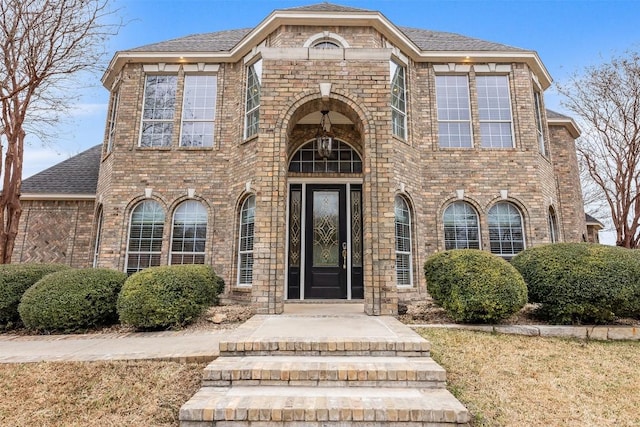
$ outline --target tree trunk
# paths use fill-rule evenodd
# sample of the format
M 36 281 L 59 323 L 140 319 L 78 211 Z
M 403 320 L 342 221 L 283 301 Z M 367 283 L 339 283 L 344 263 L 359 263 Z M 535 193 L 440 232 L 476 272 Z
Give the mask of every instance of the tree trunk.
M 5 264 L 10 264 L 18 231 L 19 221 L 22 211 L 20 200 L 22 177 L 22 163 L 25 132 L 21 129 L 15 134 L 7 134 L 8 145 L 4 163 L 3 191 L 0 197 L 0 263 Z

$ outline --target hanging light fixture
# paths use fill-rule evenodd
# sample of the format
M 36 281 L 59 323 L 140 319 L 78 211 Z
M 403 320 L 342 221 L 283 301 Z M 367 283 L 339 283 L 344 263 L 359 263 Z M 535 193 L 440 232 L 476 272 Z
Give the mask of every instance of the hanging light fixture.
M 329 110 L 323 110 L 321 119 L 316 137 L 316 148 L 319 156 L 325 159 L 329 158 L 331 156 L 333 147 L 333 139 L 329 132 L 330 132 L 331 124 L 328 114 L 329 114 Z

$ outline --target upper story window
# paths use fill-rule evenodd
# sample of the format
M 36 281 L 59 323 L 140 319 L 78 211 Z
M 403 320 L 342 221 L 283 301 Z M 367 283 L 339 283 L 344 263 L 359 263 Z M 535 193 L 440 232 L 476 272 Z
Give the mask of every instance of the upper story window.
M 505 258 L 510 258 L 525 249 L 523 225 L 522 216 L 518 208 L 511 203 L 507 202 L 500 202 L 491 207 L 488 213 L 488 218 L 490 245 L 491 253 L 501 256 Z
M 245 139 L 258 134 L 259 126 L 259 113 L 261 90 L 262 61 L 260 60 L 247 67 L 246 96 L 245 121 Z
M 140 147 L 167 147 L 171 145 L 174 118 L 176 103 L 177 75 L 147 75 L 146 79 L 144 95 L 142 125 L 140 143 Z
M 117 113 L 119 102 L 119 90 L 115 90 L 112 94 L 110 109 L 108 114 L 107 135 L 107 144 L 106 153 L 112 152 L 115 139 L 116 125 Z
M 449 205 L 445 210 L 443 219 L 444 225 L 445 250 L 458 249 L 480 249 L 480 238 L 478 216 L 475 209 L 469 203 L 462 201 L 458 201 Z
M 467 75 L 438 75 L 436 78 L 436 92 L 438 119 L 439 146 L 450 148 L 469 148 L 473 146 L 472 141 L 469 86 Z
M 478 104 L 478 111 L 480 123 L 481 145 L 484 148 L 513 148 L 511 103 L 509 89 L 509 81 L 508 76 L 500 75 L 501 76 L 492 75 L 490 76 L 477 76 L 476 80 Z
M 541 96 L 539 91 L 534 90 L 534 104 L 536 125 L 537 135 L 540 153 L 546 157 L 547 154 L 546 146 L 544 137 L 542 115 L 542 109 Z
M 404 67 L 392 61 L 390 62 L 391 90 L 392 131 L 393 135 L 403 139 L 406 137 L 406 71 Z
M 186 75 L 184 82 L 184 95 L 183 99 L 181 133 L 180 146 L 187 147 L 209 147 L 213 146 L 214 137 L 215 117 L 217 86 L 217 77 L 214 75 Z

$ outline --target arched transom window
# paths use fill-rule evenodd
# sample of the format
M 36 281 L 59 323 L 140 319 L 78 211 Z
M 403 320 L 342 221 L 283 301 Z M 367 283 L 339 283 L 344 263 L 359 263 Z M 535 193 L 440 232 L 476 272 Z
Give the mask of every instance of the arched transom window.
M 164 210 L 160 204 L 153 200 L 144 200 L 136 205 L 132 212 L 129 229 L 129 237 L 127 251 L 127 260 L 126 273 L 131 274 L 148 267 L 160 265 L 161 257 L 162 241 L 165 216 Z
M 518 208 L 511 203 L 507 202 L 499 202 L 492 207 L 488 213 L 488 221 L 491 253 L 507 258 L 510 258 L 523 250 L 525 246 L 523 228 L 523 222 L 521 214 Z
M 333 143 L 334 147 L 329 158 L 324 158 L 319 154 L 314 140 L 308 142 L 296 151 L 292 157 L 289 166 L 289 172 L 322 173 L 362 173 L 362 161 L 358 153 L 348 144 L 334 138 Z
M 458 249 L 479 249 L 480 245 L 478 215 L 475 210 L 469 203 L 462 201 L 458 201 L 449 205 L 444 212 L 444 230 L 445 250 Z

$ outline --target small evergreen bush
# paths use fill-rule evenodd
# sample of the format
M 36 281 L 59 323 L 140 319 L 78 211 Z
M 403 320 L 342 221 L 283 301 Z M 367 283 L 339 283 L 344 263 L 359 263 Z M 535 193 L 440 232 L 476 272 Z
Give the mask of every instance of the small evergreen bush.
M 105 269 L 69 269 L 52 273 L 44 277 L 26 291 L 23 296 L 18 308 L 22 321 L 27 328 L 42 331 L 49 331 L 72 332 L 93 327 L 112 324 L 117 322 L 116 304 L 118 294 L 126 278 L 126 273 Z
M 501 258 L 484 251 L 468 249 L 443 251 L 432 256 L 425 262 L 424 269 L 428 290 L 436 303 L 443 307 L 456 322 L 477 322 L 488 323 L 500 321 L 519 311 L 527 302 L 527 288 L 520 274 L 507 262 Z
M 20 316 L 18 312 L 18 306 L 25 291 L 46 275 L 54 272 L 70 268 L 69 266 L 51 263 L 26 263 L 24 264 L 12 264 L 0 265 L 0 326 L 15 326 L 20 320 Z
M 142 329 L 157 329 L 183 326 L 193 321 L 210 306 L 218 303 L 218 295 L 222 292 L 224 284 L 217 276 L 211 267 L 202 265 L 177 265 L 173 266 L 151 267 L 131 275 L 126 281 L 119 296 L 117 306 L 121 323 L 130 325 Z
M 512 259 L 512 265 L 519 270 L 528 286 L 530 302 L 540 303 L 541 307 L 536 313 L 543 319 L 560 324 L 603 323 L 609 322 L 616 317 L 640 317 L 640 255 L 637 251 L 616 247 L 585 243 L 557 243 L 527 249 Z

